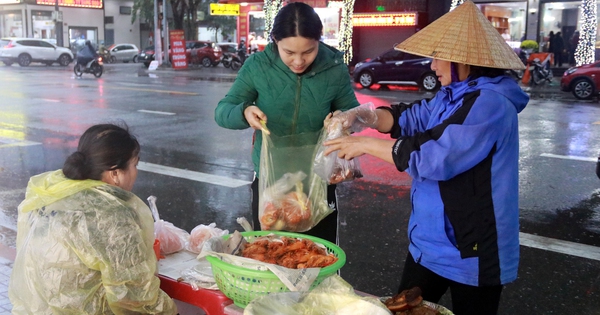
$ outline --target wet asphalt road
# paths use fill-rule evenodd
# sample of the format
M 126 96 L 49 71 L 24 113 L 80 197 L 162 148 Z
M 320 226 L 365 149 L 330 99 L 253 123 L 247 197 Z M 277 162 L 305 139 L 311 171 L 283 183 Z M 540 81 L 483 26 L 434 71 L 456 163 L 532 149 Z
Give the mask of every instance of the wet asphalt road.
M 29 176 L 62 167 L 65 157 L 75 150 L 79 135 L 92 124 L 125 120 L 142 145 L 141 160 L 148 170 L 141 170 L 133 191 L 144 200 L 151 195 L 156 195 L 161 218 L 189 231 L 198 224 L 216 223 L 218 227 L 232 231 L 240 228 L 235 221 L 238 216 L 250 217 L 250 184 L 232 187 L 156 173 L 156 165 L 250 182 L 253 176 L 250 157 L 252 130 L 233 131 L 219 128 L 213 120 L 214 108 L 230 87 L 235 73 L 221 67 L 177 72 L 164 70 L 148 72 L 138 64 L 106 65 L 106 72 L 99 80 L 88 74 L 79 79 L 74 77 L 71 66 L 66 68 L 33 65 L 27 68 L 0 66 L 0 233 L 3 245 L 14 246 L 17 205 L 23 198 Z M 505 288 L 500 314 L 600 314 L 600 181 L 594 174 L 594 160 L 600 150 L 600 104 L 596 101 L 576 101 L 570 94 L 558 92 L 557 85 L 544 89 L 530 90 L 533 99 L 520 116 L 521 152 L 520 177 L 520 200 L 522 240 L 519 279 Z M 410 210 L 409 190 L 410 177 L 373 158 L 360 158 L 365 178 L 338 185 L 340 217 L 340 245 L 349 257 L 340 275 L 358 290 L 381 296 L 395 294 L 407 249 L 406 227 Z M 409 101 L 431 96 L 414 90 L 393 88 L 389 90 L 355 90 L 361 103 L 372 101 L 378 106 L 398 101 Z M 446 295 L 440 303 L 450 307 L 450 300 Z

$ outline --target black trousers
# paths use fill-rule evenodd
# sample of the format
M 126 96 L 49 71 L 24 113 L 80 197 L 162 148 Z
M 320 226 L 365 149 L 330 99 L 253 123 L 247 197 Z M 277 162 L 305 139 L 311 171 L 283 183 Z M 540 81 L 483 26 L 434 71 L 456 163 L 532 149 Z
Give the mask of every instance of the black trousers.
M 407 256 L 403 271 L 401 283 L 398 292 L 418 286 L 422 291 L 422 296 L 424 300 L 437 303 L 449 287 L 451 294 L 452 306 L 452 310 L 455 315 L 496 315 L 498 310 L 501 293 L 503 289 L 503 285 L 479 287 L 462 284 L 442 277 L 419 264 L 415 262 L 410 252 Z
M 337 200 L 335 192 L 336 185 L 329 185 L 327 188 L 327 197 L 329 206 L 333 205 L 336 210 L 326 217 L 310 230 L 302 233 L 321 238 L 338 245 L 337 239 L 338 237 L 337 229 L 338 231 L 338 221 Z M 258 178 L 256 178 L 251 185 L 252 195 L 252 211 L 253 227 L 255 231 L 260 231 L 259 210 L 259 191 Z

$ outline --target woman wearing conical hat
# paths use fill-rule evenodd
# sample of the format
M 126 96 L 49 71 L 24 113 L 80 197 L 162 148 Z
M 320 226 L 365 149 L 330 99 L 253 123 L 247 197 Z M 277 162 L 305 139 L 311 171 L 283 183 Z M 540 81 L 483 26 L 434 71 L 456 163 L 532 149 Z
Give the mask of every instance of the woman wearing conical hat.
M 396 49 L 413 54 L 434 58 L 431 67 L 436 73 L 442 86 L 434 97 L 409 104 L 400 104 L 374 109 L 360 107 L 343 113 L 335 113 L 331 119 L 356 131 L 369 127 L 391 135 L 392 140 L 361 136 L 350 136 L 328 141 L 326 154 L 332 153 L 349 160 L 367 153 L 393 164 L 399 171 L 408 173 L 412 178 L 411 196 L 412 207 L 408 230 L 409 246 L 399 291 L 417 286 L 421 288 L 423 299 L 436 303 L 449 288 L 455 315 L 477 315 L 496 314 L 503 286 L 516 279 L 519 259 L 519 234 L 518 181 L 519 138 L 517 114 L 525 108 L 529 98 L 512 78 L 504 75 L 506 69 L 524 69 L 523 64 L 497 31 L 471 1 L 467 1 L 398 45 Z

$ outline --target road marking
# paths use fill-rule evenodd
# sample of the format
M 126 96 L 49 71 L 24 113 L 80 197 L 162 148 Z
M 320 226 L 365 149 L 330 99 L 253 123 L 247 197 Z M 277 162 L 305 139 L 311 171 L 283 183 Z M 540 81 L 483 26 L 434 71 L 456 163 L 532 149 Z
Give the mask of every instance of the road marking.
M 42 143 L 30 141 L 24 140 L 19 140 L 7 138 L 4 138 L 0 137 L 0 148 L 12 147 L 23 146 L 29 146 L 38 145 Z
M 44 101 L 57 103 L 61 101 L 60 100 L 54 99 L 40 99 Z
M 168 115 L 176 115 L 176 113 L 168 112 L 159 111 L 145 110 L 141 109 L 143 110 L 138 110 L 138 112 L 149 113 L 153 114 Z
M 562 159 L 573 160 L 583 161 L 596 162 L 597 160 L 597 158 L 592 158 L 573 156 L 557 155 L 544 153 L 539 156 L 546 157 Z
M 198 93 L 188 92 L 175 91 L 163 90 L 150 89 L 125 87 L 110 87 L 110 89 L 132 90 L 137 91 L 153 92 L 158 93 L 176 94 L 183 95 L 197 96 L 201 94 Z
M 520 245 L 554 252 L 564 254 L 585 258 L 600 261 L 600 248 L 593 246 L 555 239 L 524 233 L 519 233 L 520 239 Z
M 222 176 L 181 169 L 165 166 L 144 162 L 139 162 L 137 168 L 140 170 L 175 177 L 197 181 L 233 188 L 235 188 L 246 185 L 251 184 L 251 182 Z

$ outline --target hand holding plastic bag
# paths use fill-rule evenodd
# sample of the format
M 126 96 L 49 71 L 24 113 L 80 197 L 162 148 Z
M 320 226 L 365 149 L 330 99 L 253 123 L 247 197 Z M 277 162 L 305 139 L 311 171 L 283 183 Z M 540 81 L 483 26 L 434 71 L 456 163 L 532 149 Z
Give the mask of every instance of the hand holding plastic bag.
M 179 251 L 185 248 L 190 236 L 188 232 L 175 226 L 171 223 L 160 219 L 156 205 L 156 196 L 151 196 L 147 198 L 155 220 L 154 229 L 155 238 L 160 241 L 160 251 L 162 255 L 168 255 Z
M 378 118 L 376 112 L 376 108 L 372 102 L 369 102 L 344 112 L 334 113 L 329 124 L 329 128 L 336 129 L 341 125 L 342 130 L 345 131 L 359 132 L 368 128 L 377 129 Z M 328 132 L 332 132 L 329 129 Z
M 326 141 L 349 135 L 351 130 L 343 130 L 342 125 L 339 121 L 334 121 L 332 118 L 325 121 L 324 127 L 324 131 L 321 136 L 319 142 L 319 147 L 315 155 L 314 164 L 314 172 L 329 184 L 336 184 L 345 181 L 347 181 L 362 177 L 362 173 L 359 164 L 358 159 L 347 160 L 339 158 L 336 151 L 326 156 L 324 154 L 327 148 L 327 147 L 322 144 Z

